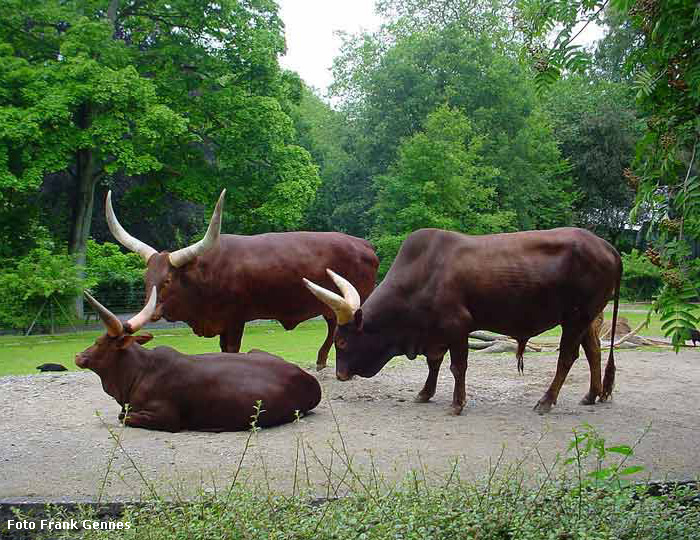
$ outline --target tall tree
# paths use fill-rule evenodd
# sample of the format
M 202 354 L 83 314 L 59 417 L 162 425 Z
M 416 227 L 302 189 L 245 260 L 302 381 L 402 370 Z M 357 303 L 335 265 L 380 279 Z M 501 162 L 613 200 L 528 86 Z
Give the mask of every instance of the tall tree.
M 124 43 L 110 39 L 114 28 L 108 20 L 92 21 L 65 11 L 41 11 L 36 7 L 25 14 L 25 31 L 14 34 L 16 18 L 4 20 L 0 27 L 0 40 L 6 41 L 0 50 L 0 74 L 4 91 L 1 99 L 0 164 L 0 181 L 5 189 L 23 191 L 39 188 L 46 174 L 67 170 L 74 181 L 70 235 L 68 240 L 69 252 L 74 253 L 79 264 L 84 264 L 85 245 L 89 234 L 95 186 L 100 179 L 119 170 L 134 175 L 163 167 L 157 156 L 158 146 L 171 141 L 186 131 L 186 120 L 158 99 L 154 84 L 140 75 L 130 63 L 130 54 Z M 20 46 L 26 33 L 35 38 L 32 31 L 45 32 L 55 39 L 41 39 L 42 46 L 15 49 L 7 42 L 13 40 Z M 72 20 L 63 27 L 59 24 L 62 20 Z
M 617 244 L 618 237 L 629 223 L 629 213 L 634 203 L 634 192 L 625 177 L 625 172 L 631 165 L 635 157 L 635 145 L 641 135 L 642 125 L 636 116 L 631 88 L 626 84 L 613 82 L 581 76 L 571 76 L 557 82 L 546 96 L 546 107 L 554 125 L 554 133 L 559 142 L 563 156 L 567 158 L 572 167 L 571 173 L 579 195 L 574 205 L 576 224 L 589 229 Z
M 613 0 L 609 3 L 621 22 L 636 33 L 635 39 L 627 42 L 624 56 L 627 69 L 633 74 L 637 91 L 637 104 L 647 124 L 644 136 L 639 140 L 634 171 L 628 171 L 628 178 L 637 191 L 636 205 L 632 216 L 642 211 L 649 213 L 659 233 L 656 250 L 649 253 L 651 259 L 663 268 L 664 287 L 656 301 L 656 308 L 660 310 L 666 333 L 678 348 L 700 320 L 689 300 L 699 297 L 700 285 L 693 270 L 689 240 L 700 240 L 700 182 L 699 178 L 700 126 L 697 115 L 700 108 L 700 48 L 698 44 L 698 23 L 700 19 L 700 7 L 694 0 Z M 584 20 L 584 26 L 598 20 L 608 4 L 607 0 L 583 1 L 519 0 L 518 5 L 521 20 L 528 29 L 529 42 L 538 44 L 534 64 L 540 85 L 547 85 L 556 79 L 563 69 L 581 71 L 587 69 L 590 59 L 571 44 Z M 550 31 L 556 26 L 560 29 L 550 47 L 548 42 Z
M 377 247 L 381 263 L 380 276 L 385 274 L 405 237 L 414 230 L 424 227 L 432 227 L 478 234 L 508 230 L 513 228 L 515 214 L 498 208 L 492 179 L 499 172 L 492 167 L 484 164 L 482 156 L 483 138 L 475 133 L 466 116 L 458 110 L 443 106 L 427 116 L 424 129 L 403 141 L 399 147 L 397 161 L 389 167 L 387 174 L 376 177 L 378 193 L 373 212 L 376 218 L 372 238 Z
M 500 206 L 515 211 L 519 228 L 541 228 L 570 223 L 570 212 L 548 212 L 550 208 L 565 209 L 571 205 L 570 180 L 545 117 L 536 113 L 537 103 L 533 87 L 526 72 L 505 46 L 496 46 L 488 34 L 474 36 L 455 23 L 446 27 L 427 28 L 407 34 L 391 35 L 391 27 L 373 35 L 356 36 L 346 42 L 342 54 L 334 63 L 334 93 L 343 99 L 343 109 L 351 125 L 352 135 L 349 139 L 357 165 L 348 171 L 342 182 L 347 191 L 340 204 L 356 201 L 353 207 L 355 216 L 365 216 L 375 195 L 372 178 L 385 172 L 394 159 L 401 140 L 420 131 L 428 114 L 444 104 L 463 111 L 479 134 L 486 135 L 484 156 L 487 164 L 500 171 L 492 180 Z
M 137 207 L 142 200 L 141 219 L 159 209 L 167 196 L 209 205 L 223 186 L 231 188 L 230 207 L 242 210 L 228 216 L 231 228 L 243 232 L 292 228 L 301 222 L 319 184 L 318 172 L 307 151 L 295 144 L 295 132 L 288 112 L 292 101 L 299 99 L 300 81 L 279 69 L 278 58 L 285 48 L 277 4 L 270 0 L 222 0 L 213 4 L 187 0 L 42 0 L 29 4 L 16 0 L 6 0 L 0 22 L 0 73 L 3 89 L 0 93 L 0 191 L 35 191 L 51 172 L 70 174 L 70 251 L 83 263 L 97 182 L 140 176 L 136 194 L 126 201 Z

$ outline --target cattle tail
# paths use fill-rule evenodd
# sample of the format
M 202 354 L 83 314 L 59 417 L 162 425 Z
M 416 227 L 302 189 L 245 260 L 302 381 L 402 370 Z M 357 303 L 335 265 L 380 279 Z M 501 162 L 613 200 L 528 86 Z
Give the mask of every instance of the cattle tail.
M 614 362 L 615 333 L 618 313 L 620 289 L 622 273 L 622 263 L 620 263 L 619 271 L 615 285 L 612 324 L 610 340 L 610 349 L 608 359 L 606 365 L 603 382 L 603 389 L 599 400 L 604 401 L 610 398 L 614 389 L 616 368 Z

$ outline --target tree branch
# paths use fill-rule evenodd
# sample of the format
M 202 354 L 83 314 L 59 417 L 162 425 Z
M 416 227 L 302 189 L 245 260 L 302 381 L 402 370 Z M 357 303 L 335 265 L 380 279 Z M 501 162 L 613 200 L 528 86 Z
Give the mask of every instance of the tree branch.
M 116 24 L 117 16 L 117 12 L 119 5 L 119 0 L 110 0 L 107 12 L 107 17 L 114 27 Z

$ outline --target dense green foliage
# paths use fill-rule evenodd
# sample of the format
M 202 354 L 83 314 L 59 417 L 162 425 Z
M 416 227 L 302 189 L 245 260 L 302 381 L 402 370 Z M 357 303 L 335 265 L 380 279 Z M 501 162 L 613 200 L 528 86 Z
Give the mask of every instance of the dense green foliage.
M 489 34 L 476 36 L 458 24 L 436 26 L 421 22 L 417 31 L 406 32 L 407 21 L 403 19 L 393 25 L 386 25 L 377 33 L 354 36 L 346 41 L 342 54 L 335 62 L 333 92 L 344 99 L 342 107 L 350 129 L 349 144 L 353 158 L 342 175 L 336 179 L 338 185 L 336 207 L 344 210 L 336 221 L 352 232 L 365 235 L 374 225 L 370 211 L 375 204 L 380 177 L 387 174 L 399 156 L 401 141 L 422 131 L 428 115 L 445 105 L 460 111 L 481 139 L 483 166 L 492 168 L 488 178 L 482 178 L 482 184 L 495 190 L 495 210 L 515 213 L 515 226 L 526 229 L 543 228 L 571 223 L 571 204 L 574 198 L 569 176 L 546 117 L 538 112 L 533 86 L 516 59 Z
M 44 0 L 31 3 L 10 0 L 4 2 L 0 31 L 0 195 L 5 215 L 26 215 L 40 221 L 45 217 L 27 210 L 46 202 L 36 196 L 37 190 L 60 183 L 61 219 L 66 236 L 56 238 L 82 264 L 91 227 L 94 194 L 103 194 L 105 185 L 116 182 L 135 193 L 129 200 L 141 219 L 153 214 L 149 209 L 173 198 L 209 205 L 223 186 L 231 188 L 229 226 L 244 233 L 295 228 L 300 224 L 319 184 L 317 169 L 307 151 L 298 145 L 289 110 L 299 98 L 301 83 L 297 76 L 281 71 L 277 59 L 284 49 L 284 38 L 276 4 L 268 0 L 225 0 L 214 5 L 188 0 L 94 0 L 87 2 Z
M 619 236 L 629 221 L 629 214 L 634 204 L 634 191 L 624 179 L 624 171 L 631 166 L 635 153 L 635 146 L 642 129 L 636 115 L 629 85 L 581 76 L 572 76 L 558 81 L 546 96 L 547 109 L 553 121 L 555 134 L 563 154 L 572 166 L 572 175 L 579 195 L 574 204 L 577 225 L 587 228 L 617 244 Z
M 499 171 L 483 163 L 482 153 L 483 139 L 474 133 L 467 118 L 459 110 L 442 107 L 427 116 L 424 130 L 403 141 L 399 146 L 397 161 L 389 167 L 387 174 L 376 177 L 377 196 L 374 210 L 375 224 L 372 238 L 381 262 L 380 275 L 385 274 L 405 237 L 419 228 L 428 227 L 470 232 L 476 234 L 504 231 L 514 228 L 514 213 L 498 210 L 495 199 L 496 192 L 492 181 Z
M 35 319 L 41 330 L 48 330 L 51 325 L 71 325 L 76 315 L 73 299 L 87 287 L 107 306 L 120 312 L 138 311 L 142 307 L 144 294 L 143 285 L 143 261 L 139 255 L 131 253 L 122 253 L 117 245 L 109 243 L 99 244 L 92 240 L 88 241 L 84 272 L 76 265 L 75 258 L 64 252 L 57 251 L 51 240 L 45 239 L 46 232 L 40 246 L 32 249 L 25 256 L 6 259 L 0 273 L 0 323 L 2 327 L 26 330 Z
M 609 3 L 611 31 L 602 44 L 596 60 L 602 60 L 600 72 L 618 80 L 634 80 L 638 114 L 646 120 L 645 132 L 638 144 L 634 168 L 625 170 L 625 176 L 636 191 L 636 202 L 631 216 L 634 221 L 644 215 L 651 224 L 650 230 L 655 246 L 649 253 L 653 263 L 660 267 L 664 285 L 655 303 L 666 323 L 664 329 L 678 348 L 700 321 L 693 313 L 691 301 L 699 297 L 700 283 L 693 272 L 692 245 L 700 240 L 700 184 L 697 154 L 700 141 L 700 50 L 697 45 L 700 6 L 692 0 L 615 0 Z M 538 87 L 543 90 L 567 69 L 583 73 L 591 66 L 589 56 L 573 43 L 582 19 L 587 25 L 596 20 L 608 5 L 607 0 L 557 2 L 552 0 L 519 0 L 518 5 L 519 18 L 527 39 L 525 47 L 533 61 Z M 551 47 L 546 41 L 557 24 L 558 32 Z
M 38 325 L 48 326 L 61 321 L 65 324 L 71 322 L 73 314 L 71 304 L 72 298 L 81 293 L 83 288 L 91 283 L 81 277 L 72 257 L 65 253 L 54 253 L 50 244 L 30 250 L 25 256 L 4 260 L 0 274 L 0 325 L 6 328 L 14 328 L 27 329 L 36 318 Z
M 634 248 L 630 253 L 622 255 L 623 265 L 623 276 L 621 286 L 621 297 L 630 301 L 646 301 L 650 300 L 658 293 L 661 288 L 663 283 L 660 269 L 656 266 L 642 253 Z
M 663 284 L 658 305 L 676 306 L 667 328 L 678 344 L 696 322 L 689 302 L 698 297 L 694 261 L 700 229 L 700 183 L 697 173 L 698 54 L 692 46 L 698 13 L 689 0 L 638 3 L 526 0 L 378 0 L 375 5 L 383 23 L 376 32 L 347 35 L 333 66 L 332 107 L 278 62 L 285 49 L 283 21 L 273 0 L 225 0 L 211 5 L 191 0 L 41 0 L 31 3 L 6 0 L 0 22 L 0 257 L 8 259 L 7 273 L 34 248 L 48 249 L 59 259 L 69 253 L 100 296 L 132 305 L 142 293 L 135 260 L 118 260 L 116 248 L 98 245 L 113 240 L 103 219 L 105 190 L 112 189 L 119 219 L 131 233 L 158 249 L 174 249 L 199 238 L 219 191 L 228 188 L 223 231 L 244 234 L 301 229 L 342 231 L 374 241 L 385 273 L 406 234 L 429 225 L 473 234 L 574 225 L 591 229 L 625 251 L 650 244 Z M 593 53 L 575 45 L 578 16 L 605 21 L 607 32 Z M 651 288 L 631 277 L 626 282 L 631 297 L 647 297 Z
M 85 273 L 88 280 L 92 283 L 91 292 L 104 305 L 116 312 L 125 312 L 138 311 L 142 308 L 144 296 L 144 287 L 143 282 L 144 264 L 143 259 L 136 253 L 123 253 L 118 245 L 106 242 L 101 244 L 89 239 L 87 247 Z
M 491 494 L 486 487 L 461 483 L 443 488 L 428 488 L 408 482 L 385 495 L 372 491 L 317 505 L 298 498 L 273 497 L 246 490 L 234 490 L 230 501 L 208 498 L 188 506 L 169 509 L 164 505 L 146 509 L 132 509 L 122 518 L 132 524 L 128 531 L 87 531 L 84 538 L 218 539 L 224 537 L 258 539 L 348 539 L 377 540 L 412 539 L 452 540 L 457 538 L 547 540 L 553 539 L 590 540 L 633 539 L 638 540 L 693 539 L 700 524 L 700 513 L 696 507 L 687 507 L 682 501 L 698 492 L 690 490 L 675 492 L 669 497 L 638 497 L 634 489 L 588 490 L 579 498 L 574 487 L 566 483 L 555 484 L 540 492 L 520 486 L 517 482 L 498 479 Z M 59 533 L 54 538 L 68 538 Z M 72 517 L 88 518 L 90 514 Z

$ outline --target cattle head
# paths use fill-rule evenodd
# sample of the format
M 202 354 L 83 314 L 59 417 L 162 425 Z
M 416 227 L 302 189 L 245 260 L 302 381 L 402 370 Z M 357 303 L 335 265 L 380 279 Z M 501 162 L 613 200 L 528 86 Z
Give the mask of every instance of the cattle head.
M 125 247 L 141 256 L 148 265 L 144 279 L 147 293 L 154 287 L 156 288 L 158 301 L 152 316 L 153 322 L 164 316 L 170 321 L 188 320 L 192 305 L 196 305 L 202 299 L 198 298 L 187 298 L 188 294 L 197 294 L 197 280 L 195 267 L 199 256 L 203 255 L 219 245 L 223 202 L 226 192 L 224 188 L 219 198 L 206 233 L 202 239 L 194 244 L 172 252 L 165 251 L 159 252 L 127 233 L 117 220 L 111 203 L 111 191 L 107 193 L 106 206 L 106 216 L 108 227 L 116 239 Z
M 364 324 L 360 295 L 351 283 L 331 270 L 327 269 L 329 275 L 343 295 L 343 297 L 304 278 L 304 284 L 318 299 L 330 307 L 335 312 L 338 324 L 338 328 L 335 339 L 336 355 L 336 377 L 342 381 L 349 380 L 352 376 L 371 377 L 377 374 L 388 361 L 399 352 L 392 335 L 383 333 L 381 329 Z
M 75 362 L 78 367 L 90 369 L 98 374 L 104 373 L 117 362 L 120 354 L 134 343 L 143 344 L 151 340 L 153 336 L 149 334 L 145 334 L 137 336 L 133 335 L 151 318 L 156 305 L 156 292 L 154 287 L 145 306 L 139 313 L 123 324 L 115 315 L 96 300 L 89 293 L 84 292 L 87 300 L 99 316 L 108 331 L 98 338 L 92 346 L 76 356 Z

